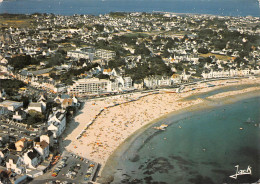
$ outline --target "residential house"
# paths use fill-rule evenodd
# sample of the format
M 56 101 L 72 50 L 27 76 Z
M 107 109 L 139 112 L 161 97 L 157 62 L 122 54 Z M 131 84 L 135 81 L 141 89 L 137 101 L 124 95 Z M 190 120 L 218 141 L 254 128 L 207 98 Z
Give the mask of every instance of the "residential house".
M 234 70 L 227 71 L 221 70 L 215 71 L 211 69 L 211 71 L 209 72 L 203 71 L 201 75 L 202 75 L 204 79 L 215 78 L 219 78 L 228 77 L 232 76 L 232 77 L 237 75 L 237 71 L 232 71 Z
M 53 146 L 53 132 L 49 130 L 48 131 L 41 135 L 40 138 L 40 142 L 44 141 L 48 143 L 50 145 L 48 146 Z
M 42 159 L 41 155 L 34 149 L 34 148 L 30 150 L 25 153 L 23 159 L 24 157 L 24 164 L 29 167 L 29 168 L 34 169 L 38 166 Z
M 42 140 L 44 141 L 36 142 L 35 143 L 34 149 L 41 155 L 43 159 L 47 158 L 49 155 L 49 145 L 46 141 Z
M 52 131 L 54 139 L 55 138 L 57 138 L 62 134 L 66 127 L 66 116 L 65 111 L 59 110 L 55 112 L 49 116 L 48 125 L 48 130 Z
M 108 69 L 104 69 L 103 72 L 103 74 L 107 75 L 111 75 L 112 71 L 109 67 Z
M 180 76 L 180 79 L 183 81 L 187 81 L 185 82 L 189 81 L 189 79 L 191 76 L 188 72 L 187 73 L 185 69 Z
M 58 84 L 54 86 L 54 92 L 56 93 L 65 92 L 67 88 L 64 84 Z
M 21 152 L 21 151 L 25 150 L 25 149 L 27 146 L 27 139 L 25 138 L 23 138 L 19 140 L 15 143 L 16 150 L 17 152 Z
M 41 99 L 36 102 L 41 103 L 42 107 L 41 105 L 42 109 L 42 112 L 45 112 L 47 103 L 47 100 L 43 99 Z
M 70 106 L 78 107 L 80 104 L 78 102 L 77 98 L 75 96 L 72 98 L 68 95 L 66 95 L 62 94 L 64 95 L 59 95 L 53 100 L 57 103 L 62 105 L 60 106 L 64 109 L 65 109 Z
M 0 115 L 5 115 L 9 113 L 8 109 L 6 108 L 8 107 L 1 107 L 0 105 Z
M 181 79 L 179 75 L 180 74 L 173 74 L 171 77 L 171 79 L 173 83 L 173 84 L 177 84 L 181 83 Z
M 6 168 L 9 169 L 14 172 L 18 174 L 20 174 L 24 173 L 25 169 L 26 168 L 22 167 L 22 158 L 19 156 L 11 154 L 9 154 L 6 158 Z
M 14 115 L 13 116 L 13 120 L 16 121 L 20 122 L 26 118 L 26 112 L 24 112 L 24 111 L 20 109 L 21 110 L 16 110 Z
M 65 109 L 70 106 L 73 106 L 73 101 L 70 97 L 69 99 L 64 99 L 61 105 L 62 108 Z
M 46 106 L 44 107 L 41 102 L 31 102 L 29 105 L 27 110 L 30 111 L 30 110 L 34 110 L 38 112 L 43 113 L 45 110 Z
M 149 77 L 144 79 L 144 83 L 146 87 L 151 88 L 162 86 L 170 86 L 172 84 L 171 79 L 172 78 L 159 76 L 155 76 L 153 77 Z

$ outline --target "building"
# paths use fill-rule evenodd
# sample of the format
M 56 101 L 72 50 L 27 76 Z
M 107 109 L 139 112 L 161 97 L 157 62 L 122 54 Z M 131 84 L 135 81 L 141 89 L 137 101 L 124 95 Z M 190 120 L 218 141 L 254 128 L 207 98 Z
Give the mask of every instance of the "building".
M 38 112 L 43 113 L 45 110 L 46 106 L 42 105 L 42 103 L 40 102 L 31 102 L 28 107 L 28 111 L 33 110 L 37 111 Z
M 16 151 L 20 152 L 24 150 L 27 146 L 27 140 L 24 138 L 23 138 L 19 140 L 15 143 Z
M 12 119 L 15 121 L 21 122 L 22 121 L 26 118 L 26 112 L 25 112 L 22 110 L 18 110 L 14 112 L 16 113 L 14 114 Z
M 79 59 L 81 58 L 86 59 L 92 61 L 93 61 L 94 57 L 94 49 L 90 48 L 83 48 L 75 50 L 72 51 L 68 51 L 67 54 L 68 57 Z
M 117 84 L 118 82 L 118 87 L 123 90 L 128 90 L 133 88 L 133 82 L 131 78 L 132 77 L 117 77 L 116 80 Z
M 0 115 L 8 114 L 9 111 L 8 111 L 7 107 L 4 107 L 0 106 Z
M 15 101 L 6 100 L 2 102 L 0 102 L 0 107 L 5 107 L 10 111 L 14 111 L 23 106 L 23 102 L 19 102 Z
M 49 144 L 45 141 L 44 140 L 40 142 L 36 142 L 34 148 L 42 157 L 44 159 L 48 157 L 49 155 Z
M 117 54 L 113 51 L 101 49 L 97 49 L 95 53 L 95 55 L 96 57 L 104 59 L 109 60 L 113 59 L 116 55 Z
M 48 130 L 49 130 L 53 133 L 53 137 L 56 138 L 58 138 L 65 129 L 66 127 L 66 118 L 65 111 L 61 111 L 61 110 L 55 112 L 49 116 L 48 125 Z
M 161 86 L 168 86 L 172 85 L 172 81 L 170 77 L 166 77 L 159 76 L 155 77 L 148 77 L 144 79 L 144 85 L 149 88 L 153 88 Z
M 57 103 L 62 105 L 60 106 L 64 109 L 65 109 L 70 106 L 77 107 L 79 107 L 80 103 L 79 103 L 77 98 L 74 96 L 72 99 L 69 95 L 63 94 L 61 95 L 59 95 L 53 100 Z
M 6 158 L 6 168 L 9 169 L 14 172 L 18 174 L 22 174 L 25 170 L 24 166 L 23 168 L 22 165 L 22 158 L 19 156 L 11 154 L 9 154 Z
M 24 154 L 24 164 L 29 167 L 29 168 L 34 169 L 38 166 L 42 159 L 41 155 L 34 149 L 32 149 L 30 150 Z
M 89 53 L 87 53 L 80 51 L 68 51 L 67 54 L 68 57 L 80 59 L 81 58 L 85 59 L 89 59 Z
M 44 141 L 48 143 L 50 145 L 48 146 L 53 146 L 53 132 L 49 130 L 48 131 L 41 135 L 40 138 L 40 142 Z
M 97 94 L 105 92 L 109 92 L 116 91 L 118 87 L 117 84 L 111 81 L 106 79 L 91 78 L 89 79 L 80 79 L 73 84 L 73 85 L 68 88 L 68 92 L 71 94 Z

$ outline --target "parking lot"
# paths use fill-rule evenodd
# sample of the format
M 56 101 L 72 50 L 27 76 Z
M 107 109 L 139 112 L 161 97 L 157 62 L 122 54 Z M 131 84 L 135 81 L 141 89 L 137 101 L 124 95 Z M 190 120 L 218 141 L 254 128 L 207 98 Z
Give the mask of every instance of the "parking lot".
M 41 183 L 46 183 L 51 181 L 55 181 L 59 180 L 61 182 L 68 181 L 66 182 L 73 183 L 88 183 L 92 181 L 95 177 L 98 169 L 100 165 L 87 159 L 76 155 L 75 154 L 64 151 L 59 161 L 51 170 L 51 172 L 48 172 L 32 181 L 32 183 L 38 184 Z

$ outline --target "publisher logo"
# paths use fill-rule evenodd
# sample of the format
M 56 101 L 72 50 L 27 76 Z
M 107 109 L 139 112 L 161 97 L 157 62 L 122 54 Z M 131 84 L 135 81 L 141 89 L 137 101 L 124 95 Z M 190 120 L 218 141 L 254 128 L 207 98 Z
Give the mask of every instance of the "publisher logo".
M 250 166 L 248 166 L 246 170 L 241 170 L 237 169 L 239 168 L 239 165 L 234 166 L 237 168 L 236 171 L 236 173 L 234 175 L 228 176 L 234 179 L 237 179 L 237 176 L 242 175 L 252 175 L 252 171 Z

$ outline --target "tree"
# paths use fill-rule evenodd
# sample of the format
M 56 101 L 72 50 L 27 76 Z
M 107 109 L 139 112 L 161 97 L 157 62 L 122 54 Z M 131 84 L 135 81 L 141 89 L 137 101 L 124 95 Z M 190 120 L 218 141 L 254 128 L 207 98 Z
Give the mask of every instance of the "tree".
M 66 109 L 67 112 L 66 115 L 67 118 L 72 115 L 76 114 L 77 110 L 76 107 L 72 106 L 68 106 Z
M 8 65 L 9 64 L 15 68 L 13 69 L 19 70 L 27 66 L 33 64 L 37 64 L 41 63 L 34 58 L 30 58 L 32 57 L 28 55 L 24 55 L 22 56 L 17 56 L 12 58 L 8 61 Z
M 162 56 L 165 58 L 171 57 L 169 56 L 172 54 L 169 53 L 167 49 L 164 49 Z
M 59 52 L 58 52 L 53 56 L 52 56 L 48 62 L 48 65 L 47 63 L 46 67 L 50 67 L 60 65 L 63 63 L 64 63 L 64 56 Z
M 116 60 L 110 60 L 108 63 L 108 67 L 112 69 L 115 68 L 117 68 L 121 66 L 125 66 L 126 63 L 125 62 L 123 59 L 120 59 Z
M 15 95 L 15 93 L 17 93 L 20 87 L 21 88 L 25 86 L 27 85 L 21 81 L 20 81 L 16 79 L 0 79 L 0 89 L 4 89 L 6 93 L 10 96 Z
M 171 76 L 172 74 L 171 68 L 165 64 L 161 57 L 159 56 L 155 57 L 153 57 L 148 59 L 148 61 L 150 69 L 149 75 L 156 75 Z
M 241 65 L 241 63 L 248 64 L 248 62 L 244 59 L 240 57 L 237 57 L 234 61 L 237 65 L 239 68 Z
M 214 36 L 214 34 L 213 30 L 209 29 L 203 29 L 199 31 L 198 36 L 203 39 L 208 38 Z
M 97 77 L 97 78 L 102 79 L 109 79 L 111 77 L 109 75 L 103 74 L 99 74 Z
M 41 122 L 43 122 L 45 118 L 43 114 L 37 111 L 34 110 L 30 110 L 28 111 L 27 124 L 31 125 Z
M 95 24 L 94 27 L 95 27 L 97 31 L 102 32 L 104 31 L 104 25 L 99 24 Z
M 223 40 L 217 40 L 212 42 L 214 45 L 216 49 L 221 50 L 225 48 L 226 46 L 226 42 Z
M 23 96 L 22 98 L 23 104 L 23 108 L 26 109 L 27 109 L 27 108 L 29 104 L 29 97 Z
M 132 81 L 136 81 L 143 80 L 147 75 L 148 77 L 149 71 L 149 67 L 147 63 L 138 63 L 136 67 L 130 69 L 126 69 L 126 74 L 130 76 L 132 76 L 130 77 L 134 80 Z
M 138 55 L 146 55 L 146 56 L 150 55 L 150 50 L 143 44 L 138 45 L 140 46 L 135 46 L 135 54 Z
M 198 52 L 202 54 L 206 54 L 210 51 L 208 49 L 204 48 L 200 48 L 199 47 Z

